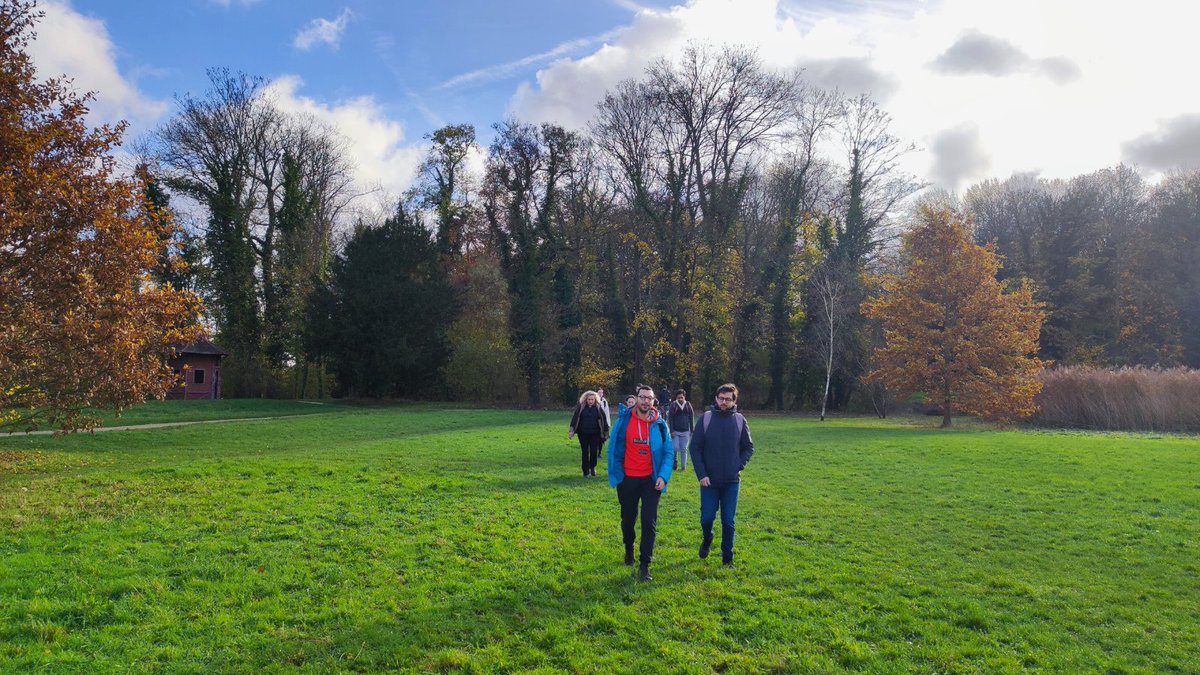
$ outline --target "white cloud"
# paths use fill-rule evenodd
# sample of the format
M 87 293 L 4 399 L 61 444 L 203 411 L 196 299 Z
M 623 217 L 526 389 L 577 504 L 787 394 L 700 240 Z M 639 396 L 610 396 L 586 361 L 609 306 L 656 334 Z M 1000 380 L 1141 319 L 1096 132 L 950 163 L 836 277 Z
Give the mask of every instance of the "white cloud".
M 295 114 L 309 115 L 334 127 L 347 140 L 349 157 L 356 163 L 356 182 L 362 190 L 380 189 L 389 197 L 399 197 L 412 183 L 425 150 L 425 143 L 407 143 L 403 124 L 388 118 L 382 107 L 370 96 L 353 98 L 329 105 L 298 93 L 304 84 L 299 77 L 290 75 L 276 79 L 268 85 L 267 92 L 283 111 Z
M 572 52 L 608 39 L 615 35 L 615 30 L 600 35 L 562 42 L 549 50 L 504 63 L 478 69 L 452 77 L 437 87 L 441 89 L 453 89 L 467 85 L 494 81 L 508 77 L 529 66 L 548 62 Z
M 921 152 L 906 156 L 904 166 L 921 178 L 942 181 L 972 178 L 987 167 L 988 175 L 1005 177 L 1015 172 L 1035 171 L 1049 177 L 1067 177 L 1114 164 L 1122 160 L 1122 142 L 1140 137 L 1162 120 L 1200 112 L 1200 89 L 1184 85 L 1179 74 L 1200 55 L 1192 33 L 1200 17 L 1200 6 L 1163 0 L 1144 0 L 1136 6 L 1075 0 L 1011 0 L 1005 3 L 981 3 L 974 0 L 930 0 L 924 3 L 877 0 L 843 3 L 837 11 L 797 0 L 694 0 L 665 10 L 642 8 L 629 24 L 589 55 L 556 61 L 537 72 L 534 80 L 520 83 L 510 102 L 510 113 L 532 122 L 553 121 L 578 129 L 589 120 L 602 93 L 624 78 L 639 76 L 655 57 L 676 55 L 689 39 L 756 46 L 767 65 L 782 68 L 810 66 L 810 80 L 826 86 L 871 88 L 893 118 L 893 132 L 907 140 L 968 148 L 973 155 L 960 159 L 957 170 L 946 153 Z M 945 74 L 929 67 L 964 35 L 983 34 L 990 38 L 978 67 Z M 958 138 L 944 132 L 958 128 Z
M 326 44 L 335 50 L 339 47 L 341 38 L 353 14 L 349 8 L 345 8 L 334 20 L 319 18 L 311 20 L 307 26 L 296 35 L 293 41 L 293 46 L 298 49 L 306 51 L 320 44 Z
M 28 51 L 38 71 L 38 79 L 66 76 L 72 80 L 72 86 L 79 92 L 96 92 L 89 116 L 91 124 L 110 123 L 125 120 L 131 123 L 131 136 L 155 124 L 168 109 L 168 102 L 151 98 L 139 91 L 135 83 L 121 73 L 116 62 L 116 51 L 103 21 L 82 15 L 62 0 L 47 0 L 39 5 L 46 15 L 36 26 L 37 37 L 30 45 Z

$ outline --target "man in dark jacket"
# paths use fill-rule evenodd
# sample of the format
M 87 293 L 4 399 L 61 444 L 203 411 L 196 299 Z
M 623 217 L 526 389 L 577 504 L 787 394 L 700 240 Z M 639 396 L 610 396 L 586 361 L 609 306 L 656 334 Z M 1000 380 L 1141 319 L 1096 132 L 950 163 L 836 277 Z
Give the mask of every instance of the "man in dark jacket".
M 754 451 L 752 439 L 744 417 L 737 410 L 736 402 L 738 393 L 737 386 L 725 383 L 718 388 L 714 407 L 702 416 L 693 433 L 690 450 L 694 470 L 699 480 L 702 540 L 698 555 L 702 559 L 707 558 L 713 539 L 713 526 L 717 511 L 721 513 L 722 533 L 721 550 L 724 565 L 731 567 L 733 563 L 735 517 L 740 487 L 740 474 L 748 463 Z
M 676 468 L 686 469 L 687 460 L 691 434 L 694 423 L 694 412 L 690 403 L 686 399 L 686 390 L 678 389 L 675 393 L 674 399 L 667 408 L 667 416 L 668 424 L 671 430 L 673 444 L 675 448 Z

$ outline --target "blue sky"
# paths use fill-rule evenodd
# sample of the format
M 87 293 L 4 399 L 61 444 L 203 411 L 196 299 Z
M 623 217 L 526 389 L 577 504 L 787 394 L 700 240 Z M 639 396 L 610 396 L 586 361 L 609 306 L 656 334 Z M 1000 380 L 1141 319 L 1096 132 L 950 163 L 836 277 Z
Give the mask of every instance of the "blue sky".
M 1062 178 L 1126 161 L 1153 175 L 1200 162 L 1200 92 L 1185 73 L 1200 57 L 1193 33 L 1200 11 L 1192 2 L 1141 0 L 1137 3 L 1096 0 L 823 0 L 542 0 L 425 2 L 376 0 L 41 0 L 47 15 L 31 53 L 44 76 L 67 74 L 79 88 L 97 91 L 94 121 L 130 120 L 132 137 L 151 129 L 171 115 L 174 95 L 204 91 L 206 67 L 225 66 L 265 77 L 283 107 L 315 115 L 337 126 L 348 139 L 363 183 L 396 192 L 410 184 L 428 133 L 444 123 L 474 123 L 486 143 L 490 125 L 509 116 L 581 127 L 604 91 L 624 78 L 638 76 L 653 58 L 673 56 L 690 40 L 751 45 L 773 69 L 801 68 L 811 84 L 874 96 L 893 117 L 893 131 L 922 149 L 906 158 L 904 168 L 940 187 L 958 191 L 979 179 L 1023 173 Z
M 442 86 L 455 78 L 545 53 L 567 44 L 557 55 L 576 56 L 595 46 L 595 37 L 629 23 L 634 13 L 630 6 L 604 0 L 519 0 L 515 2 L 408 2 L 357 0 L 342 3 L 272 0 L 217 2 L 213 0 L 74 0 L 69 4 L 76 12 L 102 21 L 114 46 L 117 66 L 137 82 L 138 88 L 154 98 L 167 99 L 178 93 L 203 91 L 206 67 L 227 66 L 271 79 L 291 74 L 304 80 L 301 92 L 330 102 L 372 95 L 393 118 L 422 133 L 445 123 L 467 121 L 486 127 L 499 118 L 513 92 L 513 82 L 546 64 L 545 58 L 501 72 L 486 72 L 458 84 Z M 318 19 L 336 23 L 340 17 L 345 25 L 332 41 L 313 41 L 306 49 L 295 45 L 296 37 Z

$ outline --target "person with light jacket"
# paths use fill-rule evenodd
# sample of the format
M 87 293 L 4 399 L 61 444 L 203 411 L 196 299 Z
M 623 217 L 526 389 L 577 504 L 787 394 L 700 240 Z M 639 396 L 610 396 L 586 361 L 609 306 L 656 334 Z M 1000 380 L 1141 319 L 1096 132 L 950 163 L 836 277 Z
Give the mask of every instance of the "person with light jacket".
M 737 411 L 737 386 L 725 383 L 718 388 L 714 406 L 700 417 L 692 435 L 690 451 L 694 472 L 699 480 L 702 539 L 698 554 L 701 559 L 707 558 L 713 539 L 713 526 L 717 512 L 720 511 L 722 527 L 721 549 L 724 566 L 733 567 L 735 516 L 740 490 L 740 476 L 755 451 L 746 419 Z
M 581 395 L 570 422 L 568 438 L 578 435 L 581 452 L 581 465 L 584 478 L 597 476 L 595 470 L 600 449 L 609 432 L 609 422 L 604 410 L 600 407 L 598 393 L 588 390 Z
M 609 403 L 605 396 L 605 391 L 602 387 L 598 387 L 596 391 L 598 399 L 598 404 L 603 411 L 610 428 L 611 426 L 611 412 Z
M 694 413 L 691 403 L 686 400 L 686 392 L 683 388 L 675 391 L 675 398 L 668 407 L 667 417 L 669 426 L 671 430 L 676 462 L 674 468 L 680 468 L 686 470 L 689 446 L 694 422 Z
M 634 564 L 635 525 L 640 509 L 642 538 L 639 552 L 637 577 L 644 581 L 652 580 L 649 570 L 655 545 L 659 502 L 671 477 L 674 454 L 668 426 L 653 405 L 655 394 L 650 386 L 638 385 L 635 406 L 631 408 L 621 407 L 612 429 L 607 453 L 609 482 L 616 490 L 620 507 L 622 536 L 625 547 L 625 565 Z

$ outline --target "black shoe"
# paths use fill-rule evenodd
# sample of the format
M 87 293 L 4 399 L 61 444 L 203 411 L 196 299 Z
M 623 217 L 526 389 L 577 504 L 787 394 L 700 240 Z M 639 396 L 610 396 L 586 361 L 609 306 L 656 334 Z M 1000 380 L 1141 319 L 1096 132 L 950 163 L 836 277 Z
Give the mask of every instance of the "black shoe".
M 712 541 L 710 540 L 704 540 L 699 549 L 699 558 L 703 560 L 707 558 L 709 554 Z
M 595 477 L 597 476 L 595 469 L 592 469 L 590 473 L 590 476 Z
M 632 549 L 628 549 L 625 554 L 624 564 L 628 566 L 632 566 L 635 561 L 634 553 Z
M 734 568 L 734 562 L 732 557 L 728 558 L 724 558 L 722 563 L 724 567 L 729 568 Z
M 653 579 L 650 574 L 648 566 L 640 566 L 637 576 L 640 581 L 652 581 Z

